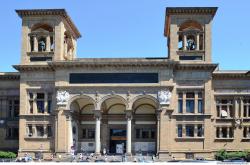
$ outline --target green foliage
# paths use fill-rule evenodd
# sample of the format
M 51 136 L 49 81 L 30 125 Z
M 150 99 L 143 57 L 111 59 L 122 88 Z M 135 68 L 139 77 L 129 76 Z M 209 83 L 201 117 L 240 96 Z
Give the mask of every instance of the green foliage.
M 249 152 L 247 151 L 241 151 L 231 152 L 227 152 L 227 151 L 223 149 L 224 150 L 220 150 L 216 153 L 215 158 L 218 160 L 233 159 L 242 159 L 240 158 L 246 159 L 248 156 Z
M 16 158 L 16 154 L 12 152 L 10 152 L 0 151 L 0 158 Z

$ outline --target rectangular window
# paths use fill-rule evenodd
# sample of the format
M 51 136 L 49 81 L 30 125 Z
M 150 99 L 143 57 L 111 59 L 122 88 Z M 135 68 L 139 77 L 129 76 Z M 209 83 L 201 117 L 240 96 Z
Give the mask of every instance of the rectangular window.
M 44 93 L 37 93 L 37 99 L 44 99 Z
M 82 139 L 86 139 L 87 138 L 86 129 L 82 129 Z
M 43 126 L 36 126 L 37 136 L 39 137 L 43 137 L 44 135 L 44 130 Z
M 47 127 L 47 135 L 48 137 L 52 137 L 53 133 L 52 132 L 52 128 L 49 124 Z
M 197 125 L 197 136 L 199 137 L 203 137 L 204 135 L 204 133 L 202 125 Z
M 48 93 L 48 105 L 47 103 L 48 109 L 47 108 L 49 114 L 50 112 L 51 114 L 51 108 L 52 104 L 51 106 L 52 100 L 52 93 Z
M 28 137 L 32 137 L 33 135 L 32 125 L 28 125 Z
M 14 139 L 18 139 L 19 137 L 19 129 L 17 128 L 13 128 L 13 132 L 12 136 Z
M 14 117 L 18 117 L 19 115 L 19 100 L 14 100 Z
M 186 98 L 194 98 L 195 97 L 195 93 L 191 92 L 187 93 L 186 94 Z
M 183 100 L 178 100 L 178 113 L 183 113 Z
M 37 109 L 38 113 L 44 113 L 44 101 L 40 100 L 38 101 L 37 102 Z
M 189 113 L 194 113 L 194 100 L 186 100 L 186 112 Z
M 203 100 L 198 100 L 198 113 L 203 113 Z
M 11 100 L 8 101 L 9 105 L 9 118 L 12 118 L 13 105 L 13 101 Z
M 139 139 L 141 138 L 140 135 L 141 130 L 140 129 L 136 129 L 136 138 Z
M 182 137 L 182 125 L 179 124 L 177 130 L 178 128 L 177 132 L 178 130 L 178 137 Z
M 142 138 L 144 139 L 148 139 L 149 137 L 149 130 L 147 129 L 143 129 L 142 132 Z
M 151 131 L 151 139 L 155 139 L 155 130 L 153 128 Z
M 94 139 L 95 137 L 95 130 L 93 129 L 88 129 L 88 139 Z
M 97 83 L 157 83 L 159 82 L 158 77 L 158 73 L 70 73 L 69 77 L 70 77 L 69 83 L 92 83 L 90 84 Z
M 194 125 L 186 125 L 186 136 L 189 137 L 194 137 Z

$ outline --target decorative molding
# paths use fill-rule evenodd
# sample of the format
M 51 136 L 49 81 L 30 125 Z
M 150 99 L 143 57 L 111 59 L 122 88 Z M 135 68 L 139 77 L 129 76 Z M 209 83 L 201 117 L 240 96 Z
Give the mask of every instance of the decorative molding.
M 66 105 L 70 97 L 69 93 L 66 91 L 57 91 L 57 96 L 56 97 L 57 101 L 57 105 Z

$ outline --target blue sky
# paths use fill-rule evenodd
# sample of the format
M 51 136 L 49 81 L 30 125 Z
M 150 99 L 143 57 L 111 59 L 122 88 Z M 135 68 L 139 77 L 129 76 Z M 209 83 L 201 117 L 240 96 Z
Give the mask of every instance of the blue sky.
M 231 70 L 250 70 L 250 34 L 249 30 L 250 24 L 250 0 L 244 0 L 231 1 L 223 0 L 122 0 L 40 0 L 10 0 L 1 2 L 0 11 L 1 27 L 0 25 L 1 36 L 0 45 L 1 53 L 0 72 L 16 71 L 11 66 L 20 63 L 21 41 L 21 20 L 13 10 L 18 9 L 59 8 L 65 8 L 82 34 L 82 38 L 78 39 L 78 46 L 77 51 L 78 57 L 85 58 L 94 57 L 98 58 L 107 57 L 167 57 L 167 41 L 163 34 L 165 14 L 165 7 L 192 6 L 214 6 L 219 7 L 213 23 L 212 58 L 214 63 L 219 63 L 220 69 Z

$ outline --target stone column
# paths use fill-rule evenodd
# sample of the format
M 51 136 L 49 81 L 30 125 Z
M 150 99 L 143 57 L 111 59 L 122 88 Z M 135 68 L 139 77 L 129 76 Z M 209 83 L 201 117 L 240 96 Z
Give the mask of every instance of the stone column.
M 187 113 L 186 112 L 186 92 L 183 92 L 183 114 Z
M 37 137 L 36 126 L 34 125 L 32 125 L 32 129 L 33 137 Z
M 196 36 L 196 50 L 199 50 L 199 33 L 197 33 Z
M 241 118 L 245 117 L 244 116 L 244 106 L 243 99 L 244 98 L 240 97 L 240 106 L 241 114 Z
M 184 124 L 182 124 L 182 137 L 186 137 L 186 127 L 185 129 L 186 125 Z
M 43 137 L 47 138 L 48 137 L 47 132 L 47 125 L 44 125 L 43 128 L 44 132 L 44 136 Z
M 95 129 L 95 154 L 100 155 L 101 149 L 100 133 L 101 119 L 101 114 L 100 110 L 94 110 L 95 116 L 94 114 L 96 122 Z
M 199 137 L 197 136 L 198 132 L 198 127 L 196 123 L 194 126 L 194 137 Z
M 235 116 L 233 117 L 238 118 L 240 117 L 239 112 L 239 103 L 238 98 L 234 98 L 234 114 Z
M 223 136 L 222 131 L 222 127 L 219 127 L 219 138 L 222 138 Z
M 37 110 L 37 106 L 36 102 L 37 98 L 37 93 L 33 93 L 33 114 L 37 114 L 38 113 Z
M 34 52 L 37 52 L 38 50 L 38 43 L 37 36 L 34 36 L 33 40 L 34 38 Z
M 250 131 L 249 127 L 246 127 L 246 138 L 250 138 L 249 133 L 249 129 Z
M 195 106 L 194 109 L 195 107 L 194 112 L 196 115 L 198 112 L 198 92 L 196 90 L 195 95 L 195 101 L 194 99 L 195 103 Z
M 48 110 L 48 94 L 49 93 L 45 92 L 44 97 L 44 113 L 47 114 Z
M 227 105 L 227 111 L 226 109 L 227 113 L 227 118 L 231 118 L 230 115 L 231 115 L 230 112 L 230 105 Z
M 230 138 L 230 127 L 227 127 L 227 138 Z
M 73 140 L 72 125 L 72 117 L 69 113 L 68 116 L 65 118 L 67 118 L 68 126 L 68 152 L 71 152 L 71 148 L 73 145 Z
M 131 130 L 132 124 L 132 110 L 126 110 L 127 126 L 127 134 L 126 149 L 126 153 L 127 155 L 131 155 L 132 154 L 131 149 L 132 138 L 131 136 L 132 132 L 131 134 L 132 130 L 131 132 L 132 128 Z
M 46 38 L 46 52 L 50 52 L 50 36 L 49 34 Z
M 157 149 L 156 147 L 157 150 L 157 153 L 159 153 L 160 149 L 160 121 L 162 109 L 158 109 L 156 112 L 157 122 L 157 140 L 156 138 L 157 142 L 156 141 L 157 145 Z
M 183 34 L 183 50 L 186 50 L 186 46 L 187 38 L 185 34 Z

